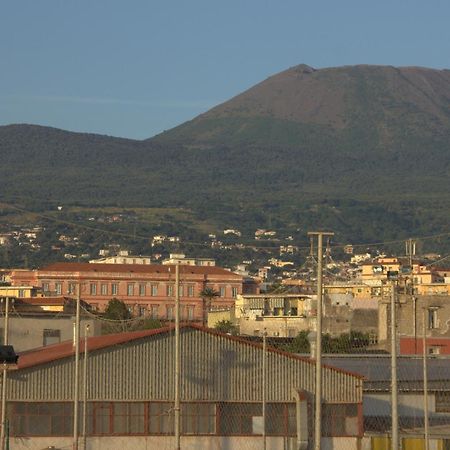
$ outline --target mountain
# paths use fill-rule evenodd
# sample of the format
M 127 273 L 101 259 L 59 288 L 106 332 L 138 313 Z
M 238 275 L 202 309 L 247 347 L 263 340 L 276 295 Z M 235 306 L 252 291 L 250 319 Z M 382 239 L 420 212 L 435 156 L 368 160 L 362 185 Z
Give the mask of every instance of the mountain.
M 315 132 L 339 135 L 343 138 L 362 138 L 373 147 L 387 149 L 410 133 L 435 138 L 442 134 L 447 136 L 450 124 L 450 70 L 437 70 L 415 67 L 398 68 L 387 66 L 350 66 L 317 70 L 305 65 L 299 65 L 271 77 L 243 93 L 188 122 L 157 137 L 161 141 L 179 140 L 184 144 L 211 146 L 216 144 L 249 142 L 280 145 L 302 145 L 305 134 Z
M 214 220 L 217 224 L 245 228 L 270 226 L 284 228 L 328 227 L 337 230 L 347 241 L 370 240 L 443 232 L 450 212 L 450 71 L 413 67 L 398 68 L 387 66 L 350 66 L 317 70 L 305 65 L 299 65 L 271 77 L 239 95 L 184 124 L 147 140 L 139 141 L 76 133 L 28 125 L 0 126 L 0 188 L 5 200 L 27 197 L 35 203 L 58 202 L 96 205 L 163 206 L 186 207 L 205 220 Z

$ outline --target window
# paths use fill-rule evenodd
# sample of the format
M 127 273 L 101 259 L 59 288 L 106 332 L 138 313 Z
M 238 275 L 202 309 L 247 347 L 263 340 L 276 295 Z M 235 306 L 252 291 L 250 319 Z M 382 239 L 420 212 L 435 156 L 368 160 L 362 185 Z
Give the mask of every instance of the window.
M 324 404 L 322 410 L 322 424 L 325 436 L 358 436 L 359 432 L 357 406 L 356 404 Z
M 267 410 L 266 415 L 266 434 L 274 436 L 296 436 L 296 404 L 273 403 L 269 403 L 265 406 Z
M 23 289 L 19 289 L 18 292 L 18 297 L 22 298 L 25 297 L 25 290 Z
M 145 404 L 140 402 L 132 403 L 118 402 L 113 404 L 113 433 L 116 434 L 126 435 L 133 434 L 145 434 Z
M 214 404 L 202 403 L 187 403 L 181 405 L 181 418 L 182 416 L 181 430 L 183 434 L 193 434 L 197 435 L 202 434 L 215 434 L 215 423 L 216 409 Z
M 187 320 L 190 321 L 194 320 L 194 306 L 187 306 Z
M 187 296 L 189 297 L 193 297 L 194 295 L 194 285 L 188 285 L 187 288 Z
M 97 284 L 95 283 L 91 283 L 90 286 L 90 295 L 96 295 L 97 293 Z
M 111 293 L 113 296 L 118 294 L 118 284 L 114 283 L 112 284 L 111 285 Z
M 149 430 L 149 434 L 174 434 L 174 424 L 173 403 L 165 402 L 153 402 L 149 404 L 148 412 Z
M 428 309 L 427 314 L 428 312 L 428 329 L 434 329 L 438 328 L 438 322 L 437 313 L 437 309 L 433 309 L 435 308 L 431 309 Z
M 62 293 L 62 283 L 60 282 L 56 282 L 55 285 L 55 289 L 56 295 L 61 295 Z
M 108 285 L 104 283 L 102 283 L 101 286 L 101 295 L 104 296 L 108 295 Z
M 152 284 L 151 287 L 151 296 L 157 296 L 158 294 L 158 285 Z
M 146 294 L 146 285 L 142 283 L 140 284 L 139 285 L 139 296 L 145 296 Z
M 180 285 L 178 291 L 179 298 L 180 297 L 184 296 L 183 295 L 183 287 L 184 286 Z
M 173 295 L 173 290 L 174 292 L 173 285 L 167 285 L 166 288 L 166 294 L 168 297 L 172 297 Z
M 77 283 L 69 282 L 68 285 L 68 294 L 71 295 L 75 295 L 77 293 L 76 284 Z
M 219 293 L 220 297 L 225 297 L 226 291 L 226 290 L 225 286 L 221 286 L 219 289 Z
M 158 305 L 151 305 L 151 317 L 154 319 L 158 319 L 159 316 L 158 311 L 159 308 Z
M 284 314 L 284 308 L 282 307 L 274 307 L 273 310 L 273 315 L 276 316 L 283 316 Z
M 441 392 L 437 391 L 435 395 L 436 411 L 438 413 L 450 413 L 450 395 L 446 392 Z
M 87 433 L 90 435 L 108 435 L 112 434 L 112 424 L 110 418 L 112 414 L 112 403 L 107 402 L 98 403 L 94 403 L 88 404 L 87 413 Z
M 10 435 L 15 436 L 70 436 L 73 432 L 73 404 L 70 402 L 53 402 L 49 403 L 35 402 L 10 402 L 8 405 L 8 416 L 10 420 Z
M 59 343 L 61 342 L 61 331 L 58 329 L 44 329 L 43 332 L 43 346 Z
M 237 297 L 238 290 L 237 287 L 232 287 L 232 297 L 235 298 Z
M 174 307 L 172 306 L 167 306 L 166 309 L 166 319 L 169 320 L 173 320 L 174 316 Z
M 138 312 L 140 316 L 144 316 L 146 314 L 147 308 L 143 305 L 139 305 L 138 310 Z
M 88 403 L 87 414 L 87 431 L 88 435 L 122 435 L 145 434 L 145 412 L 146 404 L 142 402 L 95 402 L 93 403 Z
M 220 403 L 219 422 L 219 434 L 224 435 L 244 435 L 261 434 L 253 430 L 254 422 L 256 426 L 258 420 L 254 420 L 254 418 L 262 416 L 262 405 L 258 403 Z
M 44 293 L 49 292 L 49 283 L 47 282 L 42 282 L 42 289 Z
M 132 283 L 128 283 L 127 286 L 127 295 L 129 296 L 133 296 L 134 294 L 134 284 Z

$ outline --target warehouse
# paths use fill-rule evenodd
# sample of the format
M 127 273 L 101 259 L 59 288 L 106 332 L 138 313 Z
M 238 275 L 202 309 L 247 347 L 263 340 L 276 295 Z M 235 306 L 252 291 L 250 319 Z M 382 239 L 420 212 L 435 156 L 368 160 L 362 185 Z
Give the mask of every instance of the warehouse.
M 305 448 L 312 435 L 312 413 L 315 365 L 311 360 L 272 349 L 264 351 L 261 345 L 193 325 L 181 326 L 181 448 L 252 449 L 262 448 L 262 439 L 266 439 L 267 449 Z M 88 338 L 87 376 L 80 370 L 80 393 L 87 387 L 86 411 L 80 402 L 80 433 L 84 435 L 82 423 L 85 419 L 87 449 L 131 448 L 135 449 L 174 448 L 174 328 L 159 329 Z M 18 370 L 9 372 L 7 396 L 8 401 L 7 414 L 10 425 L 11 447 L 15 449 L 71 448 L 73 436 L 74 352 L 71 341 L 20 354 Z M 324 365 L 323 370 L 323 442 L 324 448 L 356 448 L 363 434 L 362 405 L 362 376 Z M 263 423 L 263 408 L 265 412 L 265 434 Z

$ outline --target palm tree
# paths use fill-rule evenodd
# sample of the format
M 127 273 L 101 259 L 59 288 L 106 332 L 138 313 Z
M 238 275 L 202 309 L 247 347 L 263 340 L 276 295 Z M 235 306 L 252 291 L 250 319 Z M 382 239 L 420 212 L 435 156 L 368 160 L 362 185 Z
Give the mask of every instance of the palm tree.
M 219 292 L 210 287 L 206 286 L 200 293 L 200 297 L 202 298 L 203 304 L 203 326 L 207 326 L 208 317 L 208 313 L 210 310 L 211 304 L 213 299 L 220 296 Z

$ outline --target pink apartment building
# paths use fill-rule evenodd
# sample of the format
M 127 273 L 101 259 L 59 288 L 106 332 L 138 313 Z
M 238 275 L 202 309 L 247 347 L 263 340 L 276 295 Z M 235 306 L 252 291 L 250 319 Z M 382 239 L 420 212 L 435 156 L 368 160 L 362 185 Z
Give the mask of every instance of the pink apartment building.
M 13 270 L 11 276 L 12 286 L 35 286 L 52 295 L 76 296 L 78 284 L 81 286 L 81 298 L 99 312 L 104 310 L 110 299 L 116 298 L 125 302 L 134 314 L 166 320 L 173 320 L 175 301 L 175 265 L 90 264 L 86 263 L 55 263 L 41 269 L 33 270 Z M 203 317 L 203 301 L 199 293 L 207 286 L 218 292 L 219 296 L 212 300 L 211 309 L 234 307 L 236 295 L 243 293 L 243 277 L 232 272 L 218 267 L 180 265 L 180 286 L 181 320 L 201 321 Z

